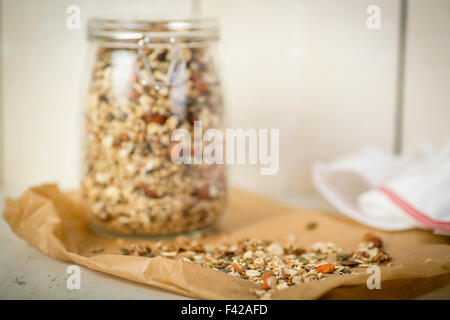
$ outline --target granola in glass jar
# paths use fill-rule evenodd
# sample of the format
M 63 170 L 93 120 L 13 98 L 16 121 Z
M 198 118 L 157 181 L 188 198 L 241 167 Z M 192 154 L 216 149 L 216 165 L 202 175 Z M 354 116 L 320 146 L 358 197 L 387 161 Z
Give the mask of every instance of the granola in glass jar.
M 90 38 L 97 45 L 88 95 L 84 129 L 84 169 L 82 183 L 82 193 L 90 209 L 90 222 L 97 229 L 118 234 L 153 235 L 168 235 L 188 232 L 213 226 L 225 209 L 227 191 L 225 166 L 221 164 L 175 164 L 171 156 L 175 144 L 170 137 L 175 129 L 185 129 L 194 136 L 194 122 L 200 121 L 203 131 L 212 128 L 223 130 L 223 104 L 210 37 L 217 31 L 208 19 L 207 36 L 198 31 L 173 29 L 173 21 L 161 22 L 143 21 L 132 23 L 115 20 L 93 20 L 89 25 Z M 199 29 L 205 24 L 201 21 L 186 21 Z M 118 30 L 122 30 L 122 35 L 115 38 Z M 158 29 L 158 38 L 151 33 Z M 129 34 L 126 42 L 123 34 Z M 111 24 L 116 24 L 116 28 L 111 28 Z

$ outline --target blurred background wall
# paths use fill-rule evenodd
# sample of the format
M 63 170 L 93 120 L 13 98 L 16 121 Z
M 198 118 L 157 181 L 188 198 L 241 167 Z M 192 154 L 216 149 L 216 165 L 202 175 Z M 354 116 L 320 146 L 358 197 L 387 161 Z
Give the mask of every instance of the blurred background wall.
M 5 192 L 16 194 L 30 185 L 54 180 L 64 188 L 76 188 L 79 178 L 79 154 L 81 106 L 80 94 L 86 85 L 84 77 L 87 50 L 86 23 L 89 17 L 101 15 L 189 15 L 200 7 L 203 15 L 219 17 L 222 37 L 219 49 L 227 107 L 229 127 L 250 128 L 280 128 L 280 172 L 274 176 L 260 176 L 258 166 L 236 166 L 232 168 L 232 182 L 248 189 L 318 207 L 310 176 L 310 165 L 316 161 L 326 161 L 364 145 L 374 145 L 391 152 L 394 145 L 396 80 L 400 0 L 226 0 L 160 0 L 89 0 L 0 0 L 1 12 L 2 95 L 1 100 L 2 181 Z M 450 139 L 450 0 L 410 0 L 407 24 L 405 98 L 404 121 L 402 146 L 406 148 L 425 139 L 438 148 Z M 80 6 L 82 22 L 80 31 L 66 29 L 67 8 L 71 3 Z M 366 25 L 368 5 L 378 5 L 381 10 L 381 30 L 369 30 Z

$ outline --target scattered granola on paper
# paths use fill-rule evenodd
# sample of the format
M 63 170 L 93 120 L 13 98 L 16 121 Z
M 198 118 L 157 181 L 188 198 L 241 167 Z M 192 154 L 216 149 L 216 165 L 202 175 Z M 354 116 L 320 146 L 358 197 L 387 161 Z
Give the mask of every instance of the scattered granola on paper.
M 260 299 L 270 299 L 272 294 L 276 291 L 294 285 L 311 281 L 325 279 L 325 274 L 334 274 L 341 275 L 345 274 L 358 273 L 357 267 L 364 267 L 389 262 L 392 258 L 383 250 L 381 238 L 369 233 L 354 252 L 345 253 L 332 242 L 316 242 L 309 251 L 292 244 L 283 244 L 267 240 L 243 239 L 234 244 L 222 244 L 218 245 L 202 244 L 202 240 L 188 240 L 184 238 L 173 243 L 159 242 L 151 246 L 133 245 L 127 250 L 126 254 L 152 257 L 161 256 L 186 262 L 199 264 L 205 267 L 224 272 L 232 276 L 250 280 L 260 285 L 260 289 L 253 291 Z

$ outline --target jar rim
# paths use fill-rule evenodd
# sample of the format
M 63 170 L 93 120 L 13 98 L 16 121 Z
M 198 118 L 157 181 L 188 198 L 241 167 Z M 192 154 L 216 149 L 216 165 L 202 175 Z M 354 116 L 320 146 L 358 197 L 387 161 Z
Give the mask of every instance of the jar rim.
M 179 42 L 194 42 L 217 41 L 219 38 L 219 25 L 217 19 L 213 18 L 164 19 L 123 18 L 122 18 L 91 18 L 88 22 L 88 40 L 93 41 L 120 42 L 131 43 L 135 43 L 147 36 L 151 37 L 153 43 L 168 43 L 174 39 Z

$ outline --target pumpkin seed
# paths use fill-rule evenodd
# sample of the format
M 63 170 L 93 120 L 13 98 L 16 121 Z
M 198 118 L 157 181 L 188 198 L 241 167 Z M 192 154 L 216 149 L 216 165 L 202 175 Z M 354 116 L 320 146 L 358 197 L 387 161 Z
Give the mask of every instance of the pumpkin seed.
M 306 227 L 308 230 L 312 230 L 316 228 L 317 228 L 318 225 L 317 222 L 309 222 Z
M 341 261 L 340 264 L 345 266 L 354 267 L 359 265 L 361 263 L 353 260 L 347 260 L 345 261 Z
M 99 253 L 104 251 L 104 248 L 102 247 L 93 247 L 90 249 L 91 253 Z
M 129 255 L 130 253 L 130 251 L 126 248 L 120 248 L 119 250 L 120 254 L 125 255 Z
M 337 254 L 336 255 L 336 259 L 339 261 L 344 261 L 349 259 L 350 257 L 350 255 L 345 253 L 339 253 Z

